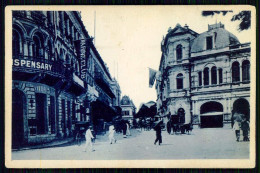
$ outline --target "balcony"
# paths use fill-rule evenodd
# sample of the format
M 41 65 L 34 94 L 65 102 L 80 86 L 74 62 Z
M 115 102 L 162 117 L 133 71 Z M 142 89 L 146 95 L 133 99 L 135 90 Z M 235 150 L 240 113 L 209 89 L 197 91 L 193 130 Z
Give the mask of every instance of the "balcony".
M 98 86 L 111 98 L 115 98 L 115 96 L 111 89 L 109 84 L 108 84 L 104 78 L 101 73 L 96 73 L 95 76 L 95 81 Z

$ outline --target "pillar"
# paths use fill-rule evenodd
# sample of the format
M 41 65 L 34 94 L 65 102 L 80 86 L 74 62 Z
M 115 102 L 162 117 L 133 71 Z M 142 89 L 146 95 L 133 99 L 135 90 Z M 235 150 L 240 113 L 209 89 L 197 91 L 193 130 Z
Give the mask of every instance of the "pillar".
M 28 53 L 28 42 L 29 41 L 25 40 L 23 42 L 23 48 L 24 56 L 27 58 L 29 54 Z
M 29 49 L 28 47 L 29 53 L 29 57 L 32 57 L 33 55 L 33 42 L 29 42 L 28 45 Z
M 239 70 L 240 68 L 239 74 L 240 72 L 240 78 L 239 82 L 243 81 L 242 80 L 242 62 L 241 65 L 239 63 Z

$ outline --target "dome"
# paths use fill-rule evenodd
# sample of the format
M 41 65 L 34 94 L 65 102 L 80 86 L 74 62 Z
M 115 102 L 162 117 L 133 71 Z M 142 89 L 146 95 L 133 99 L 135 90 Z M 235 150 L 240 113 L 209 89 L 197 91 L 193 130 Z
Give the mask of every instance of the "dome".
M 221 24 L 209 25 L 209 30 L 201 34 L 196 38 L 193 41 L 191 48 L 191 53 L 194 53 L 204 51 L 206 50 L 206 38 L 212 36 L 213 44 L 214 45 L 212 49 L 220 49 L 231 45 L 235 45 L 240 43 L 236 36 L 224 29 L 224 25 L 220 23 Z
M 127 96 L 123 96 L 121 100 L 121 105 L 130 105 L 131 101 L 130 103 L 130 98 Z

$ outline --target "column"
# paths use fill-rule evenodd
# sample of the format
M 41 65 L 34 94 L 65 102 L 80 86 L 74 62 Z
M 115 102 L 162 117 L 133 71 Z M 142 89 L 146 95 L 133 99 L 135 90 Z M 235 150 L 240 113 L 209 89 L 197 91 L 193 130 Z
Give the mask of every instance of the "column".
M 216 77 L 217 79 L 216 80 L 218 86 L 219 83 L 219 68 L 216 68 Z
M 23 49 L 24 55 L 27 59 L 28 55 L 28 44 L 27 40 L 24 40 L 23 43 L 23 47 L 24 51 Z
M 204 86 L 204 72 L 202 68 L 201 74 L 202 86 Z
M 33 47 L 32 49 L 33 42 L 29 42 L 28 45 L 29 49 L 28 47 L 29 52 L 29 56 L 32 57 L 33 55 Z
M 210 68 L 209 69 L 209 85 L 212 85 L 212 81 L 210 80 L 212 80 L 211 77 L 212 72 Z
M 239 82 L 243 81 L 242 80 L 242 63 L 239 63 L 239 67 L 240 71 L 239 70 L 240 75 L 240 79 Z

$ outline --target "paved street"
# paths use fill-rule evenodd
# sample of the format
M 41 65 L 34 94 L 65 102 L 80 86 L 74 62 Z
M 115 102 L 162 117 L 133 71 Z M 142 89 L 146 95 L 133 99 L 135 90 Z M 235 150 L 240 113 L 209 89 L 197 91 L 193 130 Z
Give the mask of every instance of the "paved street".
M 78 146 L 74 145 L 63 147 L 16 151 L 12 152 L 12 159 L 17 160 L 71 160 L 139 160 L 143 159 L 147 160 L 154 159 L 239 159 L 243 158 L 244 159 L 249 158 L 249 142 L 236 142 L 234 131 L 227 127 L 223 128 L 196 129 L 195 127 L 190 135 L 185 134 L 181 135 L 170 135 L 164 131 L 162 133 L 163 142 L 161 146 L 153 144 L 155 139 L 155 131 L 144 131 L 140 132 L 136 130 L 132 130 L 133 135 L 126 139 L 122 139 L 122 134 L 116 134 L 118 141 L 116 144 L 109 144 L 106 136 L 99 137 L 94 144 L 95 152 L 83 152 L 84 148 L 84 145 Z

